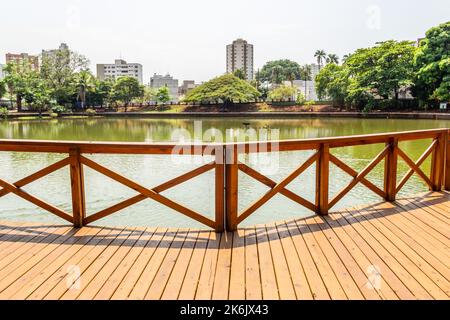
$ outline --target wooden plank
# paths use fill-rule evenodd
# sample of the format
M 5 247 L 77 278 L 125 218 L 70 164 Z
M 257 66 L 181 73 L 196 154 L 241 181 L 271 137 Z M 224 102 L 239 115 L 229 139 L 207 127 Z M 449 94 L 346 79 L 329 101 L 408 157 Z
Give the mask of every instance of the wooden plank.
M 272 255 L 273 262 L 280 298 L 282 300 L 295 300 L 297 299 L 293 284 L 291 277 L 291 272 L 288 266 L 287 260 L 281 242 L 279 238 L 278 231 L 275 224 L 268 224 L 266 227 L 267 232 Z M 292 270 L 292 272 L 296 272 L 296 270 Z
M 246 228 L 245 231 L 245 289 L 246 291 L 245 295 L 247 300 L 258 301 L 263 299 L 262 291 L 261 276 L 259 264 L 259 259 L 257 241 L 257 233 L 255 227 L 250 228 Z
M 107 299 L 97 295 L 103 286 L 114 274 L 117 269 L 128 254 L 142 238 L 145 233 L 145 229 L 137 228 L 131 232 L 128 238 L 124 241 L 107 262 L 103 266 L 99 271 L 92 279 L 89 283 L 85 285 L 83 289 L 77 298 L 78 300 Z M 87 278 L 84 274 L 82 278 Z
M 306 277 L 305 271 L 301 262 L 299 258 L 288 229 L 285 223 L 277 223 L 276 226 L 282 248 L 284 252 L 290 275 L 292 281 L 296 296 L 298 300 L 312 300 L 313 296 Z
M 209 242 L 211 238 L 215 238 L 217 236 L 212 232 L 206 231 L 202 231 L 199 235 L 188 267 L 181 287 L 178 295 L 178 299 L 183 300 L 194 300 L 201 271 L 203 263 Z
M 378 233 L 375 229 L 367 228 L 363 218 L 358 216 L 359 212 L 354 209 L 348 210 L 344 216 L 350 224 L 356 227 L 358 232 L 364 237 L 370 240 L 370 244 L 378 254 L 380 254 L 389 266 L 408 287 L 417 299 L 431 299 L 432 297 L 428 291 L 423 288 L 419 280 L 418 281 L 410 271 L 413 270 L 417 271 L 412 264 L 404 259 L 398 257 L 403 254 L 388 242 L 383 236 Z
M 317 162 L 316 171 L 317 178 L 316 195 L 316 213 L 323 216 L 328 214 L 329 206 L 329 178 L 330 156 L 329 144 L 323 144 L 320 148 L 319 153 L 319 157 Z
M 310 229 L 309 230 L 308 223 L 304 220 L 295 221 L 299 230 L 303 237 L 305 243 L 316 265 L 322 279 L 326 287 L 331 299 L 336 300 L 336 299 L 340 300 L 347 299 L 347 295 L 338 280 L 320 247 L 319 243 L 316 241 L 314 236 Z
M 256 236 L 258 248 L 259 263 L 261 280 L 262 296 L 263 300 L 280 300 L 275 272 L 269 241 L 266 228 L 265 226 L 256 226 Z
M 70 286 L 66 281 L 63 295 L 58 299 L 65 300 L 73 300 L 77 299 L 84 290 L 84 289 L 88 287 L 94 277 L 95 277 L 114 254 L 129 237 L 129 236 L 133 234 L 135 228 L 129 229 L 123 229 L 117 237 L 110 243 L 106 246 L 99 256 L 96 256 L 88 266 L 80 264 L 78 267 L 80 268 L 80 276 L 74 280 L 74 283 L 79 280 L 79 286 Z
M 122 281 L 115 291 L 111 298 L 113 300 L 123 300 L 128 299 L 130 294 L 137 282 L 145 271 L 151 261 L 153 256 L 160 245 L 167 245 L 167 242 L 162 243 L 168 229 L 163 228 L 159 228 L 150 232 L 148 228 L 147 231 L 152 233 L 150 241 L 146 245 L 143 249 Z
M 214 282 L 220 243 L 223 234 L 211 234 L 211 238 L 209 240 L 204 259 L 198 282 L 197 289 L 195 295 L 195 300 L 210 300 L 212 297 Z
M 229 289 L 229 299 L 235 301 L 246 300 L 246 263 L 245 256 L 246 252 L 245 243 L 245 230 L 240 229 L 233 233 L 233 244 L 231 262 L 230 282 Z
M 225 229 L 225 172 L 225 168 L 223 154 L 216 154 L 215 175 L 215 221 L 216 225 L 215 230 L 217 232 L 223 232 Z
M 201 232 L 199 231 L 191 230 L 187 235 L 182 248 L 178 257 L 162 294 L 161 297 L 162 300 L 176 300 L 180 293 L 181 287 L 185 278 L 188 267 L 197 244 L 198 238 Z
M 70 149 L 69 153 L 70 167 L 71 190 L 72 200 L 73 219 L 73 223 L 75 227 L 79 228 L 83 226 L 83 222 L 86 216 L 85 200 L 84 187 L 84 183 L 83 166 L 81 162 L 81 155 L 79 149 Z
M 354 239 L 345 231 L 345 223 L 343 227 L 336 221 L 337 219 L 334 214 L 329 217 L 323 218 L 327 225 L 320 224 L 330 241 L 340 241 L 356 262 L 364 275 L 365 279 L 364 278 L 365 283 L 359 287 L 367 299 L 378 299 L 373 292 L 378 293 L 379 297 L 383 299 L 398 300 L 398 297 L 394 291 L 390 286 L 390 280 L 393 275 L 396 282 L 402 285 L 400 281 L 390 272 L 383 272 L 380 279 L 379 288 L 369 277 L 368 271 L 372 271 L 374 265 L 382 262 L 373 250 L 363 241 L 361 242 L 362 239 Z M 387 265 L 383 268 L 390 271 Z M 356 266 L 354 272 L 358 273 Z M 357 278 L 361 276 L 354 276 Z M 339 247 L 338 243 L 336 248 Z M 332 231 L 334 235 L 331 234 Z
M 398 152 L 399 156 L 403 159 L 418 176 L 431 188 L 433 187 L 433 183 L 428 177 L 421 169 L 420 166 L 416 165 L 416 163 L 411 160 L 399 147 Z
M 361 299 L 373 300 L 380 299 L 380 297 L 376 290 L 367 287 L 367 277 L 364 270 L 360 269 L 359 266 L 343 244 L 334 234 L 323 217 L 313 217 L 308 225 L 322 249 L 339 280 L 349 299 L 354 300 L 363 300 Z
M 330 300 L 330 295 L 322 278 L 318 270 L 315 262 L 295 221 L 291 221 L 286 223 L 287 230 L 291 236 L 299 258 L 302 264 L 307 280 L 309 284 L 312 295 L 315 300 Z
M 219 250 L 215 275 L 214 284 L 212 295 L 212 300 L 227 300 L 229 291 L 230 281 L 231 263 L 233 240 L 233 232 L 227 232 L 222 235 Z
M 226 231 L 236 231 L 239 223 L 238 218 L 238 191 L 239 177 L 238 156 L 238 152 L 237 148 L 231 147 L 233 148 L 227 148 L 225 156 L 226 157 L 225 172 L 225 183 L 226 219 Z
M 445 166 L 445 155 L 446 141 L 447 133 L 440 133 L 437 138 L 437 145 L 432 154 L 431 168 L 431 172 L 432 190 L 435 191 L 441 191 L 443 183 Z
M 20 300 L 24 299 L 36 289 L 43 282 L 53 274 L 63 264 L 92 239 L 101 230 L 98 228 L 85 228 L 79 230 L 70 238 L 54 250 L 37 264 L 30 269 L 22 276 L 12 284 L 5 290 L 0 293 L 0 299 L 9 299 Z
M 143 300 L 159 269 L 165 257 L 169 251 L 172 246 L 176 246 L 177 239 L 179 239 L 179 235 L 177 236 L 178 230 L 172 229 L 168 229 L 165 233 L 162 239 L 145 268 L 142 272 L 139 278 L 132 289 L 129 295 L 129 299 L 134 300 Z
M 166 285 L 172 273 L 175 264 L 183 247 L 186 241 L 186 237 L 189 235 L 189 231 L 179 231 L 176 238 L 174 242 L 171 246 L 168 251 L 145 296 L 145 300 L 160 300 L 163 293 Z M 192 245 L 193 245 L 193 241 L 189 241 Z
M 386 156 L 385 163 L 384 183 L 385 201 L 395 201 L 397 190 L 396 186 L 397 184 L 397 175 L 398 155 L 402 156 L 403 155 L 401 151 L 398 146 L 398 138 L 390 138 L 388 144 L 389 150 Z
M 107 236 L 111 234 L 114 231 L 108 228 L 104 228 L 99 231 L 99 233 L 94 237 L 85 245 L 74 255 L 68 260 L 56 271 L 47 279 L 42 283 L 40 284 L 38 288 L 34 290 L 34 292 L 25 298 L 27 299 L 32 300 L 41 300 L 54 288 L 63 280 L 67 280 L 71 273 L 74 269 L 73 268 L 79 265 L 80 261 L 89 253 L 95 249 L 98 244 L 105 240 Z
M 12 252 L 17 252 L 18 248 L 22 246 L 26 243 L 36 238 L 37 236 L 45 234 L 49 227 L 45 227 L 39 228 L 27 226 L 24 222 L 21 226 L 14 226 L 8 227 L 4 226 L 3 231 L 0 238 L 0 264 L 3 256 L 5 257 Z M 12 246 L 15 249 L 11 249 Z

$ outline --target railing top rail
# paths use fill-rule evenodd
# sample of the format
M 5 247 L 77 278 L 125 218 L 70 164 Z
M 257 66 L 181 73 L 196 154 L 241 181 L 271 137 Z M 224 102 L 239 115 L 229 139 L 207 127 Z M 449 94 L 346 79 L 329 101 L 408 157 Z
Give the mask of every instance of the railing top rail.
M 173 154 L 174 148 L 178 148 L 177 154 L 191 155 L 214 154 L 217 148 L 227 147 L 236 148 L 240 152 L 261 152 L 260 148 L 261 144 L 267 144 L 263 151 L 288 151 L 317 149 L 321 144 L 328 144 L 330 148 L 381 143 L 387 142 L 390 138 L 396 138 L 400 141 L 416 140 L 421 139 L 434 138 L 441 134 L 446 134 L 450 133 L 450 129 L 446 128 L 441 129 L 421 130 L 401 132 L 382 133 L 336 137 L 326 137 L 322 138 L 270 141 L 218 143 L 196 144 L 160 143 L 120 142 L 72 141 L 34 140 L 10 139 L 0 139 L 0 151 L 35 152 L 58 153 L 67 153 L 72 149 L 78 149 L 81 153 L 102 154 Z

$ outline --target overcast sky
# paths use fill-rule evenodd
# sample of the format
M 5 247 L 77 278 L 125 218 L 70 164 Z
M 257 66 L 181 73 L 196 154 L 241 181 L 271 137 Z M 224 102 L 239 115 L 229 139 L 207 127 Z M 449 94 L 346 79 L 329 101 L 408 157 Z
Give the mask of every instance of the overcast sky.
M 449 0 L 278 0 L 111 0 L 106 1 L 94 0 L 11 0 L 0 3 L 0 63 L 4 63 L 6 52 L 18 53 L 25 52 L 37 54 L 43 49 L 57 48 L 60 42 L 66 42 L 70 48 L 88 57 L 93 71 L 96 63 L 112 63 L 115 58 L 121 57 L 129 62 L 138 62 L 144 65 L 144 83 L 149 82 L 149 77 L 154 73 L 170 73 L 180 80 L 189 79 L 203 81 L 226 72 L 225 46 L 240 36 L 255 45 L 255 70 L 269 60 L 288 58 L 303 64 L 314 62 L 313 54 L 317 48 L 341 56 L 358 48 L 372 45 L 376 42 L 389 39 L 414 40 L 423 36 L 426 30 L 433 26 L 450 20 L 450 5 Z

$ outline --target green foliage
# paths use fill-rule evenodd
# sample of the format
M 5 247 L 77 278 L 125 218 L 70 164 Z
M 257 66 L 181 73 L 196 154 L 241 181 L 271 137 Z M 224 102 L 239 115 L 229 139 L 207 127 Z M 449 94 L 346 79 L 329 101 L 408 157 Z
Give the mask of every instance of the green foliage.
M 8 115 L 8 109 L 5 107 L 0 107 L 0 118 L 5 119 L 7 119 Z
M 163 86 L 165 87 L 162 87 L 157 90 L 156 97 L 157 102 L 164 104 L 165 104 L 171 100 L 170 92 L 167 86 Z
M 142 97 L 144 94 L 144 88 L 138 81 L 138 80 L 132 77 L 120 77 L 115 83 L 113 87 L 112 100 L 115 102 L 120 102 L 124 103 L 125 107 L 125 112 L 129 104 L 133 99 Z
M 299 105 L 304 105 L 306 101 L 306 99 L 304 95 L 302 93 L 298 92 L 297 95 L 296 103 Z
M 102 81 L 94 79 L 93 88 L 92 90 L 86 92 L 86 100 L 90 105 L 103 106 L 111 101 L 112 93 L 114 84 L 114 80 L 108 79 Z
M 317 50 L 314 55 L 314 56 L 317 60 L 317 61 L 319 68 L 320 69 L 321 69 L 323 65 L 326 60 L 327 56 L 326 52 L 323 50 Z
M 235 76 L 239 78 L 239 79 L 246 80 L 246 76 L 244 71 L 242 69 L 238 69 L 232 74 Z
M 294 101 L 298 92 L 298 88 L 289 86 L 283 85 L 280 86 L 275 88 L 270 91 L 269 92 L 268 98 L 274 101 Z
M 0 99 L 5 95 L 7 91 L 5 82 L 2 80 L 0 80 Z
M 326 62 L 329 64 L 339 64 L 339 60 L 340 60 L 338 56 L 335 54 L 328 54 L 326 58 Z
M 316 102 L 312 100 L 309 100 L 303 103 L 305 104 L 303 105 L 308 106 L 312 106 L 316 104 Z
M 254 87 L 246 81 L 238 78 L 231 74 L 227 74 L 213 79 L 197 87 L 187 94 L 184 101 L 189 102 L 222 102 L 226 103 L 241 102 L 248 102 L 254 100 L 260 96 L 260 94 L 255 87 Z
M 420 47 L 417 51 L 414 60 L 414 67 L 416 74 L 414 93 L 421 99 L 425 101 L 429 100 L 450 101 L 450 22 L 446 22 L 429 30 L 426 34 L 426 38 L 421 42 Z
M 353 54 L 347 58 L 345 65 L 349 72 L 350 77 L 353 79 L 355 88 L 363 88 L 370 93 L 378 95 L 385 99 L 393 98 L 398 99 L 398 93 L 400 88 L 410 86 L 414 77 L 413 60 L 416 49 L 410 41 L 403 41 L 399 42 L 391 40 L 379 44 L 371 48 L 359 49 Z
M 319 99 L 323 99 L 327 97 L 331 99 L 338 104 L 344 104 L 347 95 L 349 84 L 348 71 L 345 67 L 339 66 L 335 64 L 328 64 L 319 73 L 316 78 L 316 89 Z
M 88 116 L 95 116 L 97 114 L 96 110 L 90 108 L 85 111 Z
M 92 92 L 96 89 L 94 76 L 87 70 L 81 70 L 80 72 L 74 75 L 74 83 L 75 89 L 77 93 L 77 101 L 81 101 L 81 108 L 84 109 L 86 105 L 86 100 L 88 92 Z
M 52 106 L 51 110 L 53 113 L 60 114 L 66 112 L 67 112 L 67 108 L 65 106 L 59 105 L 56 105 Z
M 300 66 L 298 63 L 285 59 L 283 60 L 271 61 L 265 64 L 261 70 L 257 74 L 257 80 L 263 82 L 269 82 L 275 84 L 280 84 L 284 81 L 292 81 L 300 78 Z

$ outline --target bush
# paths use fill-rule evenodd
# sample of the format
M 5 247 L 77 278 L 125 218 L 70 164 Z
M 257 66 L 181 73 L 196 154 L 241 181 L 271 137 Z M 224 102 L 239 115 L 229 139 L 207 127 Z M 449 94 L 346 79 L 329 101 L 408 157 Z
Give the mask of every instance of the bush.
M 307 106 L 312 106 L 316 104 L 316 102 L 312 100 L 311 100 L 304 102 L 304 105 Z
M 90 108 L 86 110 L 86 114 L 89 116 L 94 116 L 98 113 L 93 109 Z
M 0 118 L 6 119 L 8 116 L 8 109 L 5 107 L 0 107 Z
M 303 94 L 302 93 L 298 93 L 297 98 L 296 104 L 297 103 L 299 105 L 303 105 L 306 101 L 306 100 Z
M 67 108 L 64 106 L 60 105 L 56 105 L 51 108 L 51 111 L 54 113 L 59 114 L 63 113 L 67 111 Z
M 52 112 L 50 115 L 51 118 L 58 118 L 59 116 L 59 114 L 57 113 Z

